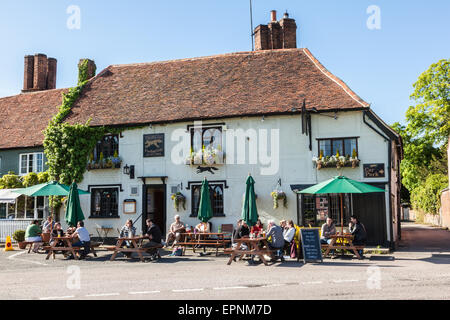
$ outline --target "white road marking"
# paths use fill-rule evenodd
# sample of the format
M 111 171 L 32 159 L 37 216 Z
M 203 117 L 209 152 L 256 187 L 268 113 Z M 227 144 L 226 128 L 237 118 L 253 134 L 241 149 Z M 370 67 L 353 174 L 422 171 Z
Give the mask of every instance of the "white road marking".
M 353 282 L 357 282 L 360 280 L 333 280 L 334 283 L 338 283 Z
M 121 294 L 117 293 L 104 293 L 102 294 L 90 294 L 85 296 L 88 297 L 96 297 L 111 296 L 117 296 Z
M 134 292 L 127 292 L 132 295 L 147 294 L 159 293 L 162 291 L 138 291 Z
M 173 292 L 189 292 L 202 291 L 205 289 L 201 288 L 197 288 L 199 289 L 175 289 L 171 291 Z
M 268 284 L 270 285 L 266 285 L 260 286 L 264 288 L 273 287 L 277 287 L 285 285 L 286 284 Z
M 242 286 L 235 286 L 233 287 L 216 287 L 212 289 L 215 290 L 224 290 L 239 289 L 247 289 L 250 287 Z
M 39 298 L 39 300 L 49 300 L 64 299 L 68 299 L 76 297 L 72 295 L 73 296 L 63 296 L 53 297 L 49 297 Z
M 322 281 L 312 281 L 308 282 L 301 282 L 301 284 L 321 284 L 324 282 Z
M 23 252 L 19 252 L 8 257 L 8 259 L 13 260 L 24 262 L 27 262 L 40 265 L 49 265 L 47 264 L 35 261 L 30 260 L 26 260 L 20 259 L 15 258 L 16 256 L 26 253 L 26 251 L 21 251 Z

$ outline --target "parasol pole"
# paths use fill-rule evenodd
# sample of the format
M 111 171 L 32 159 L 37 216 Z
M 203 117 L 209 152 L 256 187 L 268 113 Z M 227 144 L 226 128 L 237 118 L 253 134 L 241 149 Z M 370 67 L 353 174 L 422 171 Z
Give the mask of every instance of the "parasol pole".
M 344 221 L 343 220 L 343 198 L 342 193 L 340 193 L 340 197 L 341 211 L 341 232 L 342 236 L 344 234 L 343 231 L 343 227 L 344 229 L 343 225 Z

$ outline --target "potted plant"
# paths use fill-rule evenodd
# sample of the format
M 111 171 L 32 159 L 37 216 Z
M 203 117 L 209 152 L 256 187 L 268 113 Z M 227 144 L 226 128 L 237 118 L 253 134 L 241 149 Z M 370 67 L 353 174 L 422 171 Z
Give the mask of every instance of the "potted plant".
M 117 149 L 114 153 L 114 155 L 111 159 L 113 167 L 116 168 L 120 168 L 121 163 L 122 161 L 120 157 L 118 155 Z
M 16 230 L 13 234 L 13 239 L 17 242 L 20 249 L 25 249 L 26 246 L 24 242 L 25 242 L 25 230 Z
M 179 210 L 180 205 L 182 205 L 184 210 L 186 210 L 185 205 L 186 199 L 184 195 L 180 192 L 179 192 L 172 194 L 172 196 L 171 197 L 174 203 L 174 207 L 178 212 Z
M 283 205 L 286 209 L 287 207 L 287 199 L 286 195 L 283 191 L 279 190 L 274 190 L 271 194 L 271 195 L 273 199 L 273 208 L 276 209 L 278 208 L 278 200 L 283 200 Z

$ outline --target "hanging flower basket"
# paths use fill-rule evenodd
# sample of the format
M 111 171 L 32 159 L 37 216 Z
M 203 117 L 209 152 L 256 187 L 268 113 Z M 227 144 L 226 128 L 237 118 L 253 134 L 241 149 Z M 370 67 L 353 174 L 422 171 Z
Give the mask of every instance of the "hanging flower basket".
M 219 148 L 205 148 L 196 152 L 191 151 L 191 153 L 186 157 L 185 162 L 186 165 L 206 165 L 210 166 L 224 163 L 224 153 L 219 146 Z
M 178 192 L 171 195 L 171 200 L 172 198 L 174 205 L 174 207 L 178 212 L 181 205 L 183 206 L 183 210 L 186 210 L 185 206 L 186 198 L 181 192 Z
M 273 208 L 276 209 L 278 208 L 278 202 L 279 200 L 283 200 L 283 205 L 286 209 L 287 207 L 287 199 L 286 195 L 283 191 L 279 190 L 274 190 L 271 194 L 273 201 Z

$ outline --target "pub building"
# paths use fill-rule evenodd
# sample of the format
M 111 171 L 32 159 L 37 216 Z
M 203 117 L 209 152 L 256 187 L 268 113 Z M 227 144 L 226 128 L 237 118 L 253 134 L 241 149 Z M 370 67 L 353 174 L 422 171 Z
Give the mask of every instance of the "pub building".
M 339 195 L 299 195 L 298 191 L 341 174 L 352 179 L 373 185 L 386 190 L 382 193 L 344 195 L 344 227 L 348 226 L 350 215 L 357 215 L 367 228 L 368 244 L 396 248 L 400 235 L 400 162 L 402 155 L 401 137 L 377 116 L 371 106 L 322 65 L 307 48 L 297 48 L 298 29 L 295 21 L 286 13 L 279 22 L 273 10 L 270 23 L 255 28 L 255 51 L 167 61 L 109 66 L 89 80 L 65 121 L 72 123 L 84 123 L 91 118 L 90 126 L 112 126 L 124 129 L 121 133 L 107 135 L 98 143 L 89 160 L 88 168 L 78 188 L 90 191 L 90 195 L 79 196 L 86 219 L 85 225 L 91 234 L 117 238 L 117 231 L 129 218 L 134 221 L 139 233 L 146 232 L 145 219 L 152 218 L 165 233 L 178 213 L 183 223 L 194 227 L 198 222 L 197 215 L 202 180 L 206 177 L 209 182 L 213 212 L 212 231 L 218 231 L 222 224 L 234 224 L 240 218 L 246 179 L 249 173 L 254 177 L 259 216 L 265 226 L 268 220 L 291 219 L 300 226 L 321 226 L 329 215 L 340 226 Z M 100 158 L 115 159 L 114 166 L 105 166 L 100 163 Z M 285 200 L 274 201 L 273 193 L 285 196 Z M 174 203 L 174 195 L 186 200 Z

